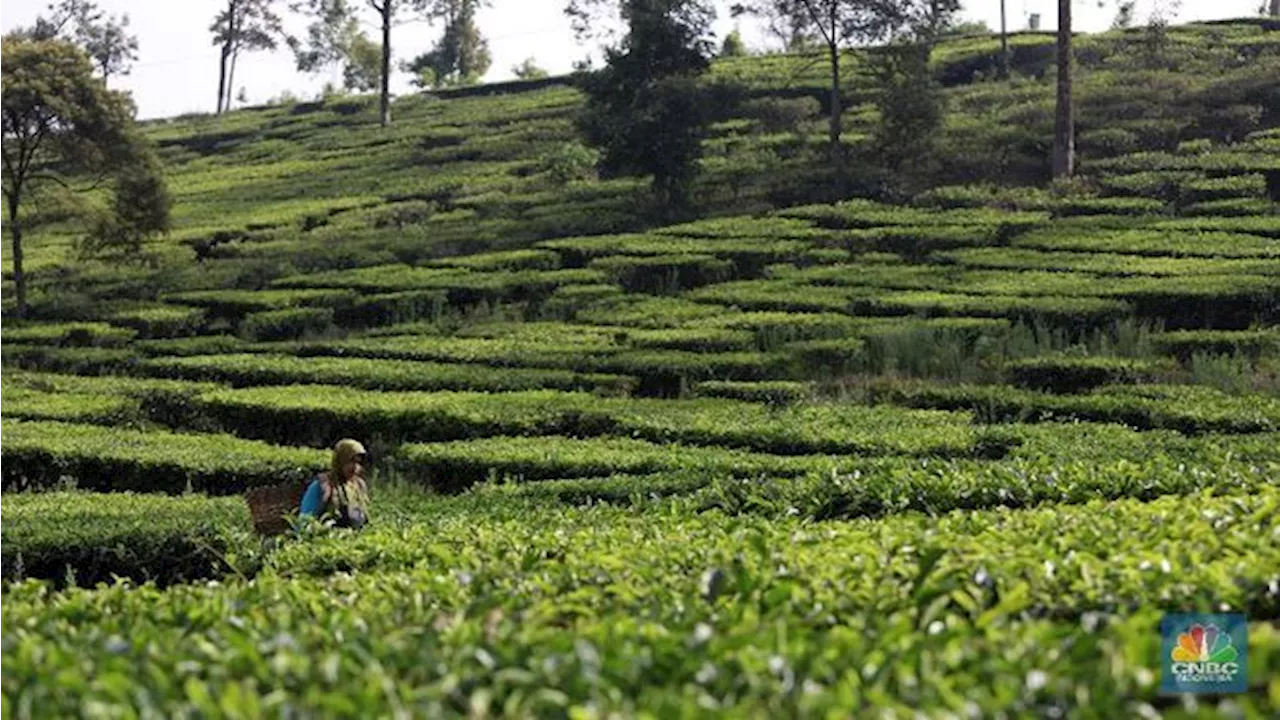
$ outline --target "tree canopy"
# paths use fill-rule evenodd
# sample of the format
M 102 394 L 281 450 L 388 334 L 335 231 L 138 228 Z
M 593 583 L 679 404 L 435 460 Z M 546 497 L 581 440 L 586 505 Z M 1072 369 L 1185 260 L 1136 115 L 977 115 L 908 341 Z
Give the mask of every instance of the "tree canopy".
M 621 0 L 618 10 L 629 31 L 619 46 L 606 49 L 606 67 L 583 78 L 588 101 L 579 125 L 588 141 L 602 149 L 601 170 L 606 174 L 652 175 L 654 194 L 665 209 L 675 213 L 688 205 L 701 151 L 700 134 L 710 119 L 710 107 L 696 78 L 707 69 L 714 47 L 709 38 L 713 12 L 709 3 L 699 0 Z M 588 1 L 570 8 L 569 12 L 584 12 L 601 3 Z
M 220 68 L 217 113 L 230 108 L 236 61 L 241 53 L 276 49 L 278 38 L 284 37 L 282 22 L 274 7 L 276 0 L 227 0 L 226 8 L 219 12 L 210 28 L 214 45 L 220 47 Z
M 129 17 L 126 13 L 118 17 L 107 15 L 90 0 L 63 0 L 49 4 L 46 15 L 39 16 L 32 28 L 19 30 L 15 36 L 23 36 L 33 40 L 47 40 L 58 39 L 73 43 L 85 50 L 104 79 L 120 74 L 127 74 L 138 57 L 138 39 L 128 32 Z
M 3 85 L 3 190 L 7 207 L 19 314 L 27 313 L 26 282 L 22 264 L 22 237 L 23 205 L 41 185 L 51 184 L 67 192 L 85 192 L 102 188 L 112 191 L 111 209 L 97 211 L 90 219 L 91 234 L 83 246 L 93 251 L 112 250 L 122 253 L 137 251 L 146 237 L 168 229 L 170 200 L 153 153 L 134 128 L 134 107 L 126 94 L 108 90 L 103 79 L 94 77 L 91 59 L 81 48 L 59 39 L 35 40 L 12 34 L 2 41 Z

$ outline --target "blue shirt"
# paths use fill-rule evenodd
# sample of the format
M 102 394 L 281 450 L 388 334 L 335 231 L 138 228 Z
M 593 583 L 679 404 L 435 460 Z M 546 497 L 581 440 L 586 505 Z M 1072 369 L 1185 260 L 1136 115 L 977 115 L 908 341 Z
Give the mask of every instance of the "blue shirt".
M 301 503 L 300 512 L 300 516 L 305 516 L 318 517 L 324 509 L 324 496 L 322 482 L 318 474 L 310 483 L 305 492 Z

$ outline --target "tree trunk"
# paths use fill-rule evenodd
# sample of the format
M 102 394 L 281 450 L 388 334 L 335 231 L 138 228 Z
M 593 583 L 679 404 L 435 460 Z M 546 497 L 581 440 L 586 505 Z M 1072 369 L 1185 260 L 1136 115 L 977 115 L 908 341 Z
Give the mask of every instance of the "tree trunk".
M 829 44 L 831 75 L 831 92 L 829 120 L 829 139 L 831 151 L 834 155 L 839 147 L 841 131 L 841 103 L 840 94 L 839 63 L 840 59 L 838 46 L 834 44 Z
M 226 111 L 230 111 L 231 107 L 234 90 L 234 76 L 237 58 L 238 58 L 238 50 L 233 50 L 231 57 L 230 64 L 227 77 L 225 101 L 223 106 Z
M 19 318 L 26 318 L 28 314 L 26 294 L 26 279 L 23 267 L 23 255 L 21 226 L 18 217 L 19 195 L 16 190 L 8 195 L 9 220 L 11 236 L 13 264 L 13 273 L 16 290 L 17 312 Z
M 221 114 L 223 111 L 223 102 L 225 94 L 228 56 L 228 48 L 224 45 L 221 53 L 220 66 L 220 76 L 218 90 L 218 96 L 216 114 Z
M 1001 79 L 1008 79 L 1010 74 L 1010 62 L 1008 44 L 1006 14 L 1006 0 L 1001 0 L 1000 7 L 1000 18 L 1001 58 L 1000 75 Z
M 1071 0 L 1058 0 L 1058 7 L 1057 70 L 1058 70 L 1054 144 L 1053 172 L 1054 178 L 1069 177 L 1074 173 L 1074 119 L 1072 103 L 1072 80 L 1073 66 L 1071 21 Z
M 833 170 L 835 175 L 834 190 L 836 198 L 843 198 L 845 194 L 845 176 L 844 159 L 841 144 L 841 121 L 842 107 L 840 93 L 840 77 L 839 68 L 840 56 L 838 44 L 829 43 L 831 70 L 831 101 L 829 120 L 829 152 Z
M 391 121 L 389 99 L 389 80 L 391 68 L 391 24 L 394 0 L 383 0 L 383 4 L 380 9 L 382 17 L 382 53 L 380 103 L 381 127 L 387 127 Z
M 228 60 L 231 55 L 237 31 L 235 25 L 237 0 L 228 0 L 227 7 L 227 18 L 228 24 L 226 38 L 221 49 L 218 97 L 216 114 L 220 114 L 226 109 L 224 101 L 228 92 Z
M 1280 0 L 1270 0 L 1269 10 L 1269 14 L 1273 17 L 1280 17 Z

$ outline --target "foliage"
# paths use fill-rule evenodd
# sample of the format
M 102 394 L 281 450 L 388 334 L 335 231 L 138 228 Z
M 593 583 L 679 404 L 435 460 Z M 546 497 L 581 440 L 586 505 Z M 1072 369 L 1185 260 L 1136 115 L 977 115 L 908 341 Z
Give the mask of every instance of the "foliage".
M 405 63 L 403 68 L 414 75 L 414 83 L 420 87 L 436 88 L 476 84 L 488 70 L 491 63 L 491 56 L 487 42 L 480 33 L 476 21 L 475 14 L 483 0 L 445 0 L 435 12 L 445 23 L 443 36 L 432 49 Z
M 78 261 L 65 209 L 28 195 L 33 322 L 5 318 L 3 468 L 53 488 L 88 484 L 105 493 L 5 492 L 2 560 L 5 712 L 67 715 L 962 716 L 1274 715 L 1276 584 L 1275 524 L 1280 455 L 1278 308 L 1280 219 L 1263 193 L 1275 163 L 1275 131 L 1254 130 L 1236 146 L 1198 140 L 1250 126 L 1249 113 L 1208 117 L 1206 108 L 1273 107 L 1276 42 L 1256 22 L 1170 28 L 1163 69 L 1141 70 L 1132 33 L 1078 36 L 1083 179 L 1044 189 L 1051 92 L 1052 37 L 1012 35 L 1012 77 L 985 83 L 1000 58 L 997 37 L 940 39 L 930 61 L 948 108 L 929 155 L 939 166 L 910 207 L 858 199 L 823 205 L 819 129 L 831 69 L 803 54 L 716 59 L 697 86 L 739 81 L 754 98 L 706 127 L 693 198 L 700 219 L 657 228 L 633 178 L 557 183 L 543 163 L 574 137 L 583 94 L 558 80 L 400 97 L 396 127 L 380 127 L 367 99 L 344 98 L 147 123 L 170 175 L 175 241 L 143 245 L 154 268 Z M 372 525 L 358 533 L 314 527 L 265 542 L 249 533 L 239 489 L 306 476 L 339 437 L 358 437 L 378 456 Z M 1180 706 L 1157 696 L 1160 611 L 1245 611 L 1252 617 L 1249 692 Z M 841 54 L 844 144 L 870 168 L 881 115 L 871 74 L 874 47 Z M 262 342 L 229 334 L 289 335 L 311 318 L 325 321 L 319 337 Z M 5 311 L 15 304 L 6 253 Z
M 592 177 L 601 158 L 599 151 L 576 142 L 565 142 L 541 157 L 539 163 L 540 167 L 552 181 L 560 185 L 564 185 L 576 180 L 586 180 Z
M 519 64 L 512 67 L 511 72 L 517 79 L 524 80 L 537 80 L 544 79 L 550 75 L 546 70 L 538 66 L 533 57 L 529 57 Z
M 606 67 L 581 79 L 588 100 L 579 124 L 588 142 L 602 149 L 601 169 L 604 174 L 652 174 L 652 187 L 659 204 L 677 213 L 689 204 L 700 151 L 699 137 L 709 120 L 707 103 L 695 79 L 708 67 L 709 48 L 706 37 L 711 11 L 699 0 L 625 0 L 623 14 L 630 31 L 620 46 L 606 49 Z
M 82 492 L 11 494 L 5 500 L 5 512 L 11 521 L 3 529 L 3 578 L 8 581 L 36 578 L 62 583 L 69 579 L 84 588 L 119 577 L 164 584 L 220 577 L 231 570 L 225 559 L 235 545 L 247 548 L 248 510 L 242 498 L 169 497 L 142 493 L 91 494 Z
M 890 172 L 900 193 L 913 194 L 918 189 L 906 178 L 932 175 L 929 165 L 935 155 L 933 151 L 943 119 L 944 99 L 929 67 L 928 46 L 911 43 L 884 46 L 870 61 L 879 91 L 877 105 L 880 112 L 880 121 L 873 136 L 877 156 Z
M 169 227 L 169 196 L 147 143 L 134 131 L 131 105 L 126 95 L 107 90 L 103 82 L 92 77 L 89 59 L 76 47 L 60 41 L 33 41 L 11 36 L 4 39 L 3 117 L 4 131 L 4 191 L 9 218 L 19 314 L 27 312 L 26 281 L 21 264 L 22 246 L 22 203 L 36 185 L 52 180 L 66 187 L 70 182 L 62 176 L 72 174 L 100 179 L 115 176 L 114 213 L 99 223 L 95 245 L 136 250 L 142 239 Z
M 356 11 L 347 0 L 308 0 L 308 3 L 298 3 L 297 8 L 310 18 L 306 40 L 293 36 L 287 36 L 286 40 L 294 54 L 297 67 L 300 71 L 313 73 L 322 71 L 326 66 L 341 64 L 344 88 L 351 91 L 366 92 L 377 89 L 382 73 L 382 47 L 366 35 L 361 28 Z
M 235 64 L 241 52 L 270 51 L 277 48 L 277 38 L 285 36 L 281 19 L 274 10 L 275 0 L 227 0 L 226 8 L 218 13 L 209 29 L 213 36 L 213 45 L 220 48 L 220 63 L 218 113 L 231 108 Z
M 748 54 L 746 46 L 739 31 L 736 29 L 726 35 L 722 42 L 719 54 L 720 57 L 742 57 Z
M 49 16 L 37 17 L 34 26 L 28 29 L 19 29 L 18 33 L 32 40 L 62 40 L 76 44 L 88 54 L 105 81 L 112 76 L 129 74 L 132 63 L 138 60 L 138 38 L 128 33 L 129 17 L 127 13 L 116 18 L 107 14 L 98 8 L 96 3 L 89 0 L 62 0 L 48 5 Z
M 213 494 L 233 494 L 252 486 L 276 484 L 290 479 L 303 480 L 322 467 L 327 459 L 322 451 L 303 448 L 279 447 L 226 435 L 185 434 L 41 421 L 21 421 L 3 420 L 4 482 L 6 489 L 55 487 L 69 477 L 81 488 L 108 490 L 130 490 L 176 494 L 188 489 Z

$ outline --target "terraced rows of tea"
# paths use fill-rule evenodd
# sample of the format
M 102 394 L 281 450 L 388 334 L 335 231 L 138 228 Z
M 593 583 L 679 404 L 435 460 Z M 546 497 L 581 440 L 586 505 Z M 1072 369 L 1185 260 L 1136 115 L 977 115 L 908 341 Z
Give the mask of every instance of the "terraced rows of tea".
M 1085 107 L 1115 124 L 1083 129 L 1088 190 L 947 184 L 897 204 L 862 199 L 804 202 L 812 155 L 778 152 L 767 169 L 746 163 L 764 148 L 801 147 L 824 120 L 813 112 L 785 133 L 752 116 L 721 124 L 707 141 L 701 219 L 661 223 L 635 199 L 641 181 L 555 178 L 557 150 L 572 139 L 576 89 L 536 83 L 501 94 L 401 98 L 393 127 L 380 129 L 368 97 L 257 109 L 150 125 L 168 165 L 178 227 L 139 266 L 76 259 L 71 224 L 51 219 L 31 240 L 33 322 L 5 321 L 3 340 L 3 714 L 53 715 L 750 716 L 1272 716 L 1280 703 L 1280 212 L 1280 102 L 1264 78 L 1277 67 L 1276 33 L 1247 24 L 1178 29 L 1199 48 L 1244 57 L 1227 82 L 1183 80 L 1179 96 L 1260 107 L 1249 132 L 1225 136 L 1153 99 L 1165 123 L 1124 119 L 1105 61 L 1083 61 Z M 265 542 L 253 535 L 243 491 L 314 475 L 340 437 L 359 437 L 374 453 L 372 525 L 361 532 L 319 528 Z M 1247 694 L 1192 699 L 1160 696 L 1160 616 L 1169 611 L 1244 612 L 1250 617 Z M 1048 80 L 967 83 L 994 46 L 956 40 L 937 60 L 953 109 L 945 131 L 960 144 L 974 125 L 1049 101 Z M 748 79 L 764 101 L 807 91 L 796 58 L 726 60 L 713 72 Z M 1042 42 L 1018 38 L 1019 62 L 1044 63 Z M 1111 35 L 1084 41 L 1103 59 L 1119 52 Z M 854 136 L 870 121 L 863 97 L 849 118 Z

